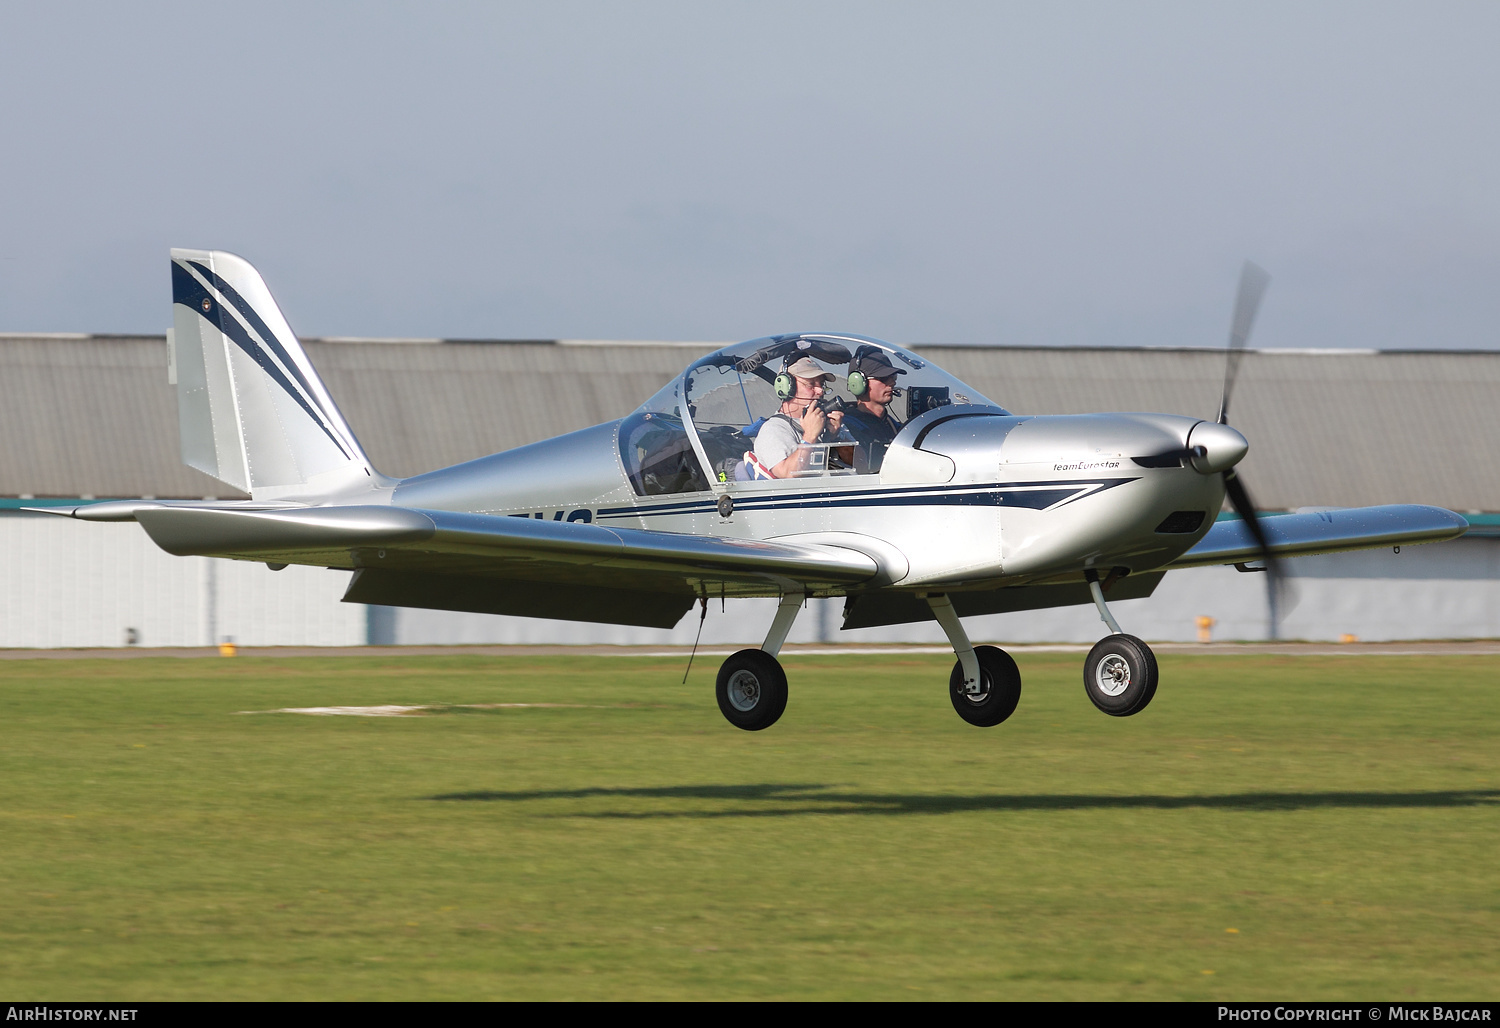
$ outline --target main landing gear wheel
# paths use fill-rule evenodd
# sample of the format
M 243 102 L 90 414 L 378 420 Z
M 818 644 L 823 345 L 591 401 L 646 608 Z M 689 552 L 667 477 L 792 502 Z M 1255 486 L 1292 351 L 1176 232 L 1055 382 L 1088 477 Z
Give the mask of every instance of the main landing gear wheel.
M 1134 715 L 1144 709 L 1155 695 L 1158 682 L 1158 668 L 1153 652 L 1142 640 L 1128 634 L 1115 634 L 1106 637 L 1093 647 L 1086 660 L 1084 672 L 1084 685 L 1089 698 L 1098 709 L 1109 715 L 1120 717 Z
M 994 646 L 983 645 L 973 648 L 980 665 L 980 692 L 971 694 L 965 690 L 963 666 L 957 661 L 950 677 L 950 698 L 958 715 L 972 725 L 983 727 L 998 725 L 1009 717 L 1015 710 L 1021 693 L 1021 677 L 1016 664 L 1009 654 Z
M 722 665 L 717 675 L 716 694 L 719 707 L 726 719 L 734 726 L 749 731 L 757 731 L 770 727 L 780 718 L 787 704 L 788 690 L 785 672 L 775 657 L 759 649 L 744 649 L 730 656 Z

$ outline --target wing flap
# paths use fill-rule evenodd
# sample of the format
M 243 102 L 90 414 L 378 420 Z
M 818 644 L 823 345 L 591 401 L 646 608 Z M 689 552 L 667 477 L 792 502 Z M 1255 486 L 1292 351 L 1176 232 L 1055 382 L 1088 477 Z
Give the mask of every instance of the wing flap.
M 1469 523 L 1461 516 L 1443 508 L 1420 505 L 1387 505 L 1265 517 L 1259 522 L 1275 555 L 1290 557 L 1441 541 L 1454 538 L 1466 532 Z M 1217 522 L 1198 543 L 1167 567 L 1172 569 L 1248 562 L 1260 559 L 1259 549 L 1242 520 Z
M 513 578 L 504 580 L 461 574 L 443 574 L 364 567 L 356 571 L 343 598 L 346 602 L 500 614 L 664 628 L 672 628 L 691 607 L 698 596 L 680 580 L 653 589 L 654 582 L 631 581 L 635 588 L 557 580 L 537 581 Z

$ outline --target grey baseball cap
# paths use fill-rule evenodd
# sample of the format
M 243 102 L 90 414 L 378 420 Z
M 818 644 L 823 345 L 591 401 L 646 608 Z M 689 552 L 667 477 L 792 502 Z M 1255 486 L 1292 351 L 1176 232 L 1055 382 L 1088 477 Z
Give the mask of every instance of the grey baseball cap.
M 787 368 L 787 373 L 795 377 L 809 379 L 822 379 L 826 381 L 833 381 L 837 376 L 827 371 L 809 357 L 801 357 Z

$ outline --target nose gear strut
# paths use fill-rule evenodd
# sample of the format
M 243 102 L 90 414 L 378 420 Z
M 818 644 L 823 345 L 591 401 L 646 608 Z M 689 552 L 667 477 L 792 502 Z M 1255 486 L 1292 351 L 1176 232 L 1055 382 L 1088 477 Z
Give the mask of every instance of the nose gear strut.
M 1084 572 L 1091 595 L 1102 620 L 1113 632 L 1093 647 L 1085 662 L 1084 685 L 1091 702 L 1100 710 L 1113 716 L 1130 716 L 1143 710 L 1154 696 L 1159 678 L 1155 655 L 1142 640 L 1124 633 L 1108 609 L 1097 570 L 1089 569 Z M 1117 576 L 1112 572 L 1105 585 Z

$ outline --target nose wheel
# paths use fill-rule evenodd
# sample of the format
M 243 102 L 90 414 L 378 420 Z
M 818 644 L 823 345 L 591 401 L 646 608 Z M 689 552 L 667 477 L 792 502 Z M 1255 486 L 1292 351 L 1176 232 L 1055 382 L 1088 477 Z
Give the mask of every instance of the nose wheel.
M 1098 709 L 1109 715 L 1123 717 L 1138 713 L 1148 705 L 1155 694 L 1158 682 L 1158 668 L 1153 652 L 1142 640 L 1130 635 L 1118 633 L 1106 637 L 1094 646 L 1086 659 L 1084 671 L 1084 685 L 1090 700 Z
M 1089 569 L 1084 575 L 1101 618 L 1113 632 L 1092 648 L 1085 662 L 1084 685 L 1090 700 L 1101 711 L 1112 716 L 1123 717 L 1138 713 L 1148 705 L 1155 694 L 1159 677 L 1155 656 L 1149 647 L 1139 638 L 1123 633 L 1107 607 L 1097 572 Z

